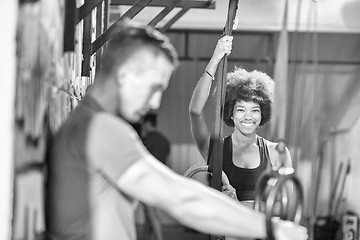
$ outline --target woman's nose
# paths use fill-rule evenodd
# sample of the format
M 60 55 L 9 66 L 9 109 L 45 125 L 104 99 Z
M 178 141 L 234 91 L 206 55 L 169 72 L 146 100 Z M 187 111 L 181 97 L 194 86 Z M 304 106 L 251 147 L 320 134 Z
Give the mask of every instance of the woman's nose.
M 244 118 L 247 119 L 247 120 L 252 118 L 251 113 L 247 112 L 245 112 L 245 114 Z

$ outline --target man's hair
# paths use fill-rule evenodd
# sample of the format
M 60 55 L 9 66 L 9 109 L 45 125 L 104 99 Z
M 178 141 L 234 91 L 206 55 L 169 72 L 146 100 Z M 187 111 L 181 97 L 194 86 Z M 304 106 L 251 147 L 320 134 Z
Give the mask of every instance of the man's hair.
M 266 74 L 262 72 L 258 71 L 247 72 L 245 69 L 239 68 L 235 68 L 234 71 L 227 74 L 226 96 L 225 95 L 224 114 L 223 119 L 227 126 L 233 127 L 234 123 L 231 118 L 233 114 L 233 110 L 236 103 L 237 102 L 242 100 L 246 102 L 250 101 L 255 102 L 259 104 L 261 109 L 261 118 L 260 127 L 270 121 L 274 90 L 274 81 Z
M 167 37 L 152 27 L 151 26 L 141 25 L 125 21 L 118 24 L 118 30 L 112 36 L 108 42 L 102 58 L 102 74 L 111 74 L 119 66 L 125 62 L 138 50 L 144 48 L 150 49 L 155 56 L 163 54 L 167 57 L 174 67 L 178 67 L 178 57 L 177 52 Z

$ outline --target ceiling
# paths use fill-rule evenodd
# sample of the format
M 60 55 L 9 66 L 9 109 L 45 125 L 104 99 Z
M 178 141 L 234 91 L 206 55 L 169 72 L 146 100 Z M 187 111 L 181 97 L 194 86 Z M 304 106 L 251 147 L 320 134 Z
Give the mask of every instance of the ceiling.
M 360 0 L 288 0 L 289 5 L 288 10 L 288 30 L 310 31 L 313 30 L 321 32 L 331 32 L 360 33 Z M 277 31 L 281 29 L 282 21 L 284 12 L 285 0 L 240 0 L 237 16 L 239 21 L 238 30 L 265 31 Z M 228 0 L 217 0 L 215 9 L 191 9 L 174 24 L 172 28 L 199 29 L 222 29 L 224 25 L 227 14 Z M 163 9 L 159 7 L 152 7 L 148 6 L 133 19 L 137 21 L 145 23 Z M 156 27 L 160 27 L 181 9 L 176 8 Z M 130 6 L 119 6 L 116 11 L 125 12 Z

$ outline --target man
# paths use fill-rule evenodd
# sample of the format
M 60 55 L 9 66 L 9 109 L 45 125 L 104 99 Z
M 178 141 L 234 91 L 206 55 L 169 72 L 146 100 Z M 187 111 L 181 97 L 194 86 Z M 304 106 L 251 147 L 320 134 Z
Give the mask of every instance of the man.
M 181 223 L 196 230 L 214 235 L 239 236 L 262 238 L 266 237 L 265 216 L 241 205 L 227 196 L 200 183 L 176 174 L 153 157 L 146 149 L 130 123 L 138 121 L 148 111 L 159 107 L 163 91 L 167 88 L 170 77 L 177 63 L 176 52 L 166 37 L 149 27 L 134 26 L 127 24 L 116 33 L 108 43 L 102 59 L 102 67 L 98 72 L 94 83 L 84 98 L 72 113 L 56 135 L 52 144 L 48 170 L 46 221 L 48 233 L 52 239 L 121 240 L 135 240 L 134 208 L 137 202 L 141 201 L 148 205 L 157 207 L 167 212 Z M 290 222 L 275 221 L 275 233 L 278 239 L 302 240 L 307 238 L 306 229 Z
M 157 128 L 157 117 L 156 113 L 147 113 L 143 118 L 143 122 L 141 132 L 142 130 L 142 140 L 144 144 L 147 149 L 155 158 L 159 160 L 166 165 L 168 164 L 167 162 L 170 152 L 170 143 L 166 136 L 163 135 Z

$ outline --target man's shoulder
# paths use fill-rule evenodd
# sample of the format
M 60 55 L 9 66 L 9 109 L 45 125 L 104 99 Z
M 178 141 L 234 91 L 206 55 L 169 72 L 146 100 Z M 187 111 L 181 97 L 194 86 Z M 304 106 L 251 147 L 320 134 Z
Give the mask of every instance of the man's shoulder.
M 100 112 L 93 116 L 91 120 L 91 129 L 97 130 L 102 132 L 111 134 L 118 133 L 123 133 L 121 134 L 128 133 L 135 134 L 135 131 L 131 125 L 127 122 L 121 118 L 105 112 Z
M 116 142 L 119 144 L 125 142 L 129 142 L 133 143 L 137 142 L 141 142 L 140 138 L 138 134 L 131 124 L 119 117 L 105 112 L 97 114 L 93 116 L 88 130 L 88 137 L 87 141 L 94 140 L 99 143 L 99 141 L 103 143 L 108 143 L 112 141 Z

